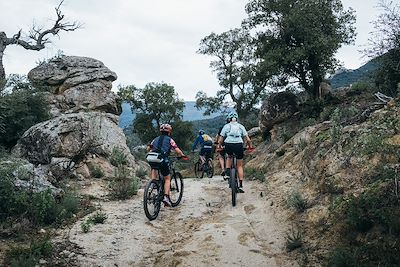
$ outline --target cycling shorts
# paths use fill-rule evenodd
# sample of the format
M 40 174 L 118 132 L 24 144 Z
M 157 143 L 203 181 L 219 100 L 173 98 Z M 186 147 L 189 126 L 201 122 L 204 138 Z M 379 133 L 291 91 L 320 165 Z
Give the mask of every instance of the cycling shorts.
M 169 165 L 169 161 L 167 160 L 165 160 L 160 163 L 156 163 L 150 162 L 149 163 L 152 169 L 160 170 L 161 175 L 164 176 L 164 177 L 169 175 L 170 173 Z
M 212 150 L 212 146 L 208 147 L 205 147 L 201 148 L 200 152 L 199 153 L 200 156 L 204 156 L 207 155 L 209 157 L 211 154 Z
M 231 155 L 235 154 L 237 159 L 243 159 L 244 155 L 243 143 L 225 143 L 225 150 L 227 154 L 231 156 Z

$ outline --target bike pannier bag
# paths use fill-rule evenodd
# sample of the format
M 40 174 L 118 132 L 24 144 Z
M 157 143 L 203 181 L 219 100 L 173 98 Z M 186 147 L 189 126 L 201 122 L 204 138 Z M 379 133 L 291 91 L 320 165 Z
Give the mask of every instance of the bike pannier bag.
M 150 152 L 146 155 L 146 159 L 148 162 L 155 163 L 160 163 L 164 160 L 161 154 L 156 152 Z

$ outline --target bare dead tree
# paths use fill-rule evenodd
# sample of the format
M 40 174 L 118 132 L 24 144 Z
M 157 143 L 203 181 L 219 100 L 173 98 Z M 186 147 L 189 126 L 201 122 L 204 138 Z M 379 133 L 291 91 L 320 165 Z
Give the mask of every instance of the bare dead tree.
M 74 31 L 82 26 L 82 24 L 76 21 L 73 22 L 65 21 L 65 15 L 61 12 L 61 7 L 64 1 L 62 0 L 59 4 L 55 9 L 57 17 L 54 24 L 51 28 L 46 29 L 41 27 L 37 25 L 33 25 L 29 32 L 28 37 L 26 38 L 21 37 L 22 30 L 20 30 L 15 34 L 11 37 L 7 37 L 7 33 L 0 31 L 0 85 L 4 84 L 5 78 L 5 70 L 3 64 L 3 60 L 4 52 L 7 46 L 12 45 L 17 45 L 21 46 L 25 49 L 38 51 L 44 49 L 47 44 L 51 43 L 50 37 L 55 35 L 58 36 L 60 31 Z

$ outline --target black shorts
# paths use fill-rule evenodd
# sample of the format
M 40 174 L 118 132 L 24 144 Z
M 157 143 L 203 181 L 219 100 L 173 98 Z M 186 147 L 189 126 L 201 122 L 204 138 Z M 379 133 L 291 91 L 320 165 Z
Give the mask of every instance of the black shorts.
M 237 159 L 243 159 L 244 155 L 243 143 L 225 143 L 225 150 L 227 154 L 231 156 L 231 155 L 235 154 Z
M 165 176 L 164 177 L 169 175 L 170 173 L 169 165 L 169 161 L 164 160 L 163 162 L 159 163 L 149 163 L 152 169 L 160 170 L 161 175 Z
M 202 156 L 211 157 L 212 149 L 212 147 L 208 148 L 203 148 L 205 147 L 201 148 L 199 155 Z

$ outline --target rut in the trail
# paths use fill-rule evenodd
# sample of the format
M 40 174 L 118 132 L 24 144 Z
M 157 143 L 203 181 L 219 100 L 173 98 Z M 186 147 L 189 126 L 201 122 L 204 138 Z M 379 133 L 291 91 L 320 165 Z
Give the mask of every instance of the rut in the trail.
M 284 238 L 285 228 L 278 223 L 265 197 L 260 196 L 261 191 L 265 195 L 265 186 L 255 181 L 250 181 L 245 184 L 246 194 L 238 194 L 238 203 L 236 207 L 231 207 L 230 193 L 227 183 L 219 176 L 210 179 L 206 178 L 201 180 L 185 179 L 184 197 L 182 203 L 176 208 L 172 209 L 162 208 L 158 218 L 150 223 L 144 215 L 142 204 L 142 192 L 133 200 L 117 202 L 102 202 L 102 208 L 109 215 L 105 225 L 96 225 L 89 233 L 83 234 L 80 229 L 80 221 L 75 225 L 70 233 L 69 239 L 84 249 L 78 259 L 81 266 L 236 266 L 297 266 L 286 257 L 284 246 Z

